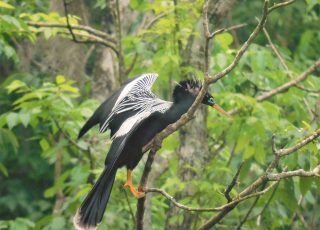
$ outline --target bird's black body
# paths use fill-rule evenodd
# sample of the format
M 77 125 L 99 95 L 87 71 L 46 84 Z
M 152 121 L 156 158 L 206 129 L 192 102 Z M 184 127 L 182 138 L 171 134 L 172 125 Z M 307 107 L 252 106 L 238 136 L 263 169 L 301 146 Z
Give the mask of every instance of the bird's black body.
M 175 122 L 190 108 L 201 88 L 201 84 L 197 81 L 193 80 L 186 80 L 179 83 L 175 88 L 173 94 L 173 102 L 164 101 L 156 97 L 150 90 L 152 84 L 158 76 L 155 74 L 144 74 L 132 80 L 123 86 L 104 102 L 103 102 L 92 116 L 86 123 L 81 130 L 78 137 L 83 136 L 93 125 L 100 124 L 100 131 L 103 132 L 109 127 L 113 141 L 105 161 L 105 168 L 94 186 L 82 204 L 77 214 L 74 219 L 74 223 L 77 229 L 96 229 L 96 227 L 101 221 L 109 198 L 116 173 L 118 168 L 126 166 L 128 170 L 133 170 L 141 159 L 143 155 L 143 147 L 158 133 L 170 124 Z M 203 104 L 214 105 L 213 97 L 208 93 L 204 99 Z M 138 84 L 136 88 L 134 84 Z

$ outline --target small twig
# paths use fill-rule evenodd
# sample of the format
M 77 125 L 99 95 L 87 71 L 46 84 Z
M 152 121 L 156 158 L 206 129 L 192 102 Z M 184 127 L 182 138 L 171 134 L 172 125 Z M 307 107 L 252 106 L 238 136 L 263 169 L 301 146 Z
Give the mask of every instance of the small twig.
M 300 195 L 300 199 L 299 197 L 297 208 L 296 207 L 295 211 L 292 216 L 291 221 L 291 225 L 290 229 L 293 230 L 295 229 L 295 223 L 297 219 L 297 212 L 299 207 L 303 201 L 304 197 L 303 195 Z
M 218 212 L 241 202 L 245 200 L 249 199 L 253 197 L 259 196 L 263 194 L 268 192 L 274 185 L 278 183 L 277 181 L 272 183 L 267 187 L 267 188 L 261 191 L 250 194 L 246 196 L 240 197 L 239 197 L 231 202 L 221 206 L 213 208 L 197 208 L 189 207 L 185 205 L 178 203 L 175 198 L 170 195 L 165 191 L 163 189 L 153 188 L 147 188 L 143 190 L 144 192 L 149 193 L 158 193 L 162 195 L 166 198 L 174 205 L 179 208 L 183 209 L 187 211 L 206 212 Z
M 276 147 L 276 142 L 275 138 L 276 140 L 276 136 L 274 133 L 272 136 L 272 150 L 275 155 L 278 155 L 278 151 Z
M 297 176 L 302 177 L 320 177 L 320 165 L 318 165 L 311 171 L 306 171 L 302 169 L 298 169 L 298 170 L 284 172 L 278 173 L 271 173 L 267 174 L 267 177 L 269 181 L 278 181 L 285 178 Z
M 250 35 L 246 42 L 245 42 L 237 53 L 234 59 L 230 65 L 228 66 L 222 71 L 209 78 L 209 82 L 212 83 L 214 83 L 225 76 L 235 68 L 239 62 L 244 53 L 245 53 L 253 41 L 257 36 L 264 26 L 265 23 L 267 18 L 268 12 L 268 7 L 269 1 L 267 0 L 264 1 L 263 11 L 261 19 L 258 24 L 254 30 Z
M 126 76 L 127 75 L 131 72 L 135 65 L 138 58 L 138 54 L 137 51 L 134 55 L 133 59 L 131 63 L 127 69 L 125 71 Z
M 88 33 L 104 39 L 114 44 L 115 45 L 116 44 L 116 40 L 108 34 L 99 30 L 97 30 L 89 26 L 81 25 L 69 24 L 69 25 L 72 29 L 72 31 L 74 30 L 78 30 L 87 32 Z M 27 25 L 35 27 L 57 28 L 63 28 L 68 29 L 68 25 L 64 24 L 58 23 L 40 22 L 27 21 Z
M 77 40 L 77 39 L 70 24 L 69 17 L 68 8 L 66 0 L 63 0 L 63 2 L 65 14 L 67 25 L 67 27 L 71 35 L 74 42 L 79 43 L 85 43 L 88 41 L 81 41 Z
M 157 22 L 162 18 L 168 15 L 174 11 L 172 10 L 165 12 L 159 14 L 152 19 L 151 19 L 147 25 L 143 26 L 143 29 L 147 29 L 145 30 L 149 29 Z
M 276 4 L 275 4 L 271 7 L 268 9 L 269 14 L 270 13 L 274 10 L 281 7 L 287 6 L 295 2 L 295 0 L 290 0 L 285 2 L 284 2 Z
M 152 148 L 148 155 L 147 162 L 146 162 L 142 176 L 140 180 L 139 189 L 145 191 L 145 189 L 144 189 L 147 183 L 148 178 L 150 174 L 155 155 L 158 150 L 160 147 L 161 146 L 156 146 Z M 143 230 L 143 218 L 145 210 L 145 207 L 146 197 L 142 197 L 144 198 L 138 199 L 138 200 L 136 216 L 136 229 L 139 230 Z
M 132 208 L 130 204 L 129 198 L 126 190 L 125 189 L 121 189 L 125 195 L 126 199 L 129 209 L 129 211 L 131 215 L 133 222 L 134 226 L 136 223 L 135 216 Z
M 239 230 L 240 230 L 243 225 L 247 220 L 253 209 L 256 205 L 258 201 L 260 198 L 260 196 L 257 196 L 252 204 L 244 217 L 240 222 L 236 229 Z
M 258 217 L 259 221 L 261 221 L 261 218 L 264 212 L 270 204 L 279 186 L 279 183 L 278 183 L 273 190 L 273 191 L 268 200 L 261 211 L 256 217 Z
M 277 57 L 279 59 L 280 63 L 287 72 L 290 78 L 293 78 L 292 74 L 291 74 L 289 69 L 284 59 L 281 55 L 279 51 L 273 43 L 271 38 L 267 30 L 265 29 L 267 28 L 263 28 L 263 31 L 267 39 L 270 46 L 270 47 Z
M 228 27 L 229 28 L 224 28 L 217 30 L 210 34 L 209 38 L 211 39 L 218 34 L 231 31 L 234 30 L 245 27 L 246 25 L 247 27 L 247 23 L 244 23 L 240 24 Z
M 320 90 L 316 90 L 305 88 L 305 87 L 298 84 L 296 85 L 295 86 L 295 87 L 309 93 L 315 93 L 319 94 L 320 92 Z
M 233 188 L 236 184 L 240 173 L 242 167 L 244 163 L 244 161 L 239 165 L 238 169 L 231 182 L 228 186 L 224 192 L 224 194 L 229 204 L 232 200 L 231 196 L 230 198 L 230 193 Z
M 275 95 L 283 92 L 288 90 L 291 87 L 295 86 L 300 82 L 304 80 L 312 73 L 318 68 L 320 67 L 320 59 L 319 59 L 301 74 L 300 75 L 300 76 L 272 90 L 261 95 L 256 98 L 258 102 L 264 101 L 265 100 Z
M 90 39 L 85 41 L 87 42 L 85 43 L 90 44 L 88 43 L 92 44 L 92 43 L 96 44 L 100 44 L 104 46 L 109 48 L 114 51 L 117 56 L 119 55 L 119 52 L 116 47 L 109 42 L 101 38 L 91 34 L 78 32 L 73 31 L 74 34 L 83 37 Z M 70 34 L 69 32 L 61 31 L 57 33 L 60 34 L 67 35 L 71 35 Z
M 203 225 L 197 230 L 208 230 L 210 229 L 216 224 L 228 213 L 234 208 L 241 202 L 248 199 L 253 197 L 260 196 L 266 193 L 277 184 L 280 182 L 272 182 L 268 187 L 263 190 L 262 191 L 249 194 L 243 197 L 241 197 L 223 206 L 219 207 L 220 209 L 221 207 L 221 212 L 219 213 L 211 219 L 207 221 L 204 225 Z
M 307 144 L 311 142 L 320 136 L 320 129 L 318 129 L 312 134 L 305 138 L 301 141 L 295 145 L 291 147 L 278 150 L 278 154 L 282 157 L 283 156 L 288 155 L 298 150 Z
M 273 43 L 271 38 L 266 28 L 263 28 L 263 31 L 267 39 L 270 46 L 270 47 L 275 54 L 279 60 L 281 65 L 285 70 L 290 79 L 293 79 L 294 77 L 288 66 L 286 62 L 282 56 L 279 51 Z M 297 83 L 298 84 L 294 85 L 295 87 L 307 92 L 314 93 L 320 93 L 320 90 L 311 90 L 306 88 L 302 86 Z

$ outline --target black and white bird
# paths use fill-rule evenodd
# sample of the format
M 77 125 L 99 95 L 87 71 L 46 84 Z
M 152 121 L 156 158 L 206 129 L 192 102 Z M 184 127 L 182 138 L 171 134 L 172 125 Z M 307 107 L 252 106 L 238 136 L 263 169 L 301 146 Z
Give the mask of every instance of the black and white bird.
M 89 193 L 81 205 L 74 218 L 74 224 L 77 229 L 86 230 L 91 230 L 96 229 L 98 224 L 101 222 L 113 185 L 117 170 L 122 166 L 126 166 L 127 170 L 127 181 L 124 186 L 129 189 L 136 198 L 140 198 L 145 195 L 142 191 L 138 191 L 132 184 L 132 171 L 141 159 L 144 153 L 143 148 L 154 136 L 165 128 L 170 124 L 175 122 L 188 110 L 195 100 L 202 87 L 201 82 L 197 80 L 183 80 L 176 85 L 173 92 L 173 102 L 160 99 L 156 95 L 151 92 L 151 88 L 159 74 L 151 73 L 147 73 L 130 80 L 104 102 L 103 102 L 80 130 L 78 138 L 80 138 L 92 127 L 97 124 L 100 124 L 100 132 L 104 132 L 109 128 L 111 132 L 112 143 L 105 161 L 105 168 Z M 225 113 L 220 107 L 216 105 L 213 97 L 207 92 L 202 103 L 213 107 L 223 113 Z

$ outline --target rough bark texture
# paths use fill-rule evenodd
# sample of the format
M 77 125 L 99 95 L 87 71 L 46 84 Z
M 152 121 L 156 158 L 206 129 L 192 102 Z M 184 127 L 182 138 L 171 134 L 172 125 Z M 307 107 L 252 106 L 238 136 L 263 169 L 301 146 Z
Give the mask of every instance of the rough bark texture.
M 105 100 L 107 96 L 109 96 L 111 93 L 113 91 L 118 87 L 120 83 L 118 79 L 117 78 L 117 67 L 116 65 L 117 61 L 115 56 L 111 49 L 107 48 L 101 48 L 97 50 L 97 60 L 95 64 L 92 80 L 93 93 L 93 97 L 98 99 L 101 101 Z

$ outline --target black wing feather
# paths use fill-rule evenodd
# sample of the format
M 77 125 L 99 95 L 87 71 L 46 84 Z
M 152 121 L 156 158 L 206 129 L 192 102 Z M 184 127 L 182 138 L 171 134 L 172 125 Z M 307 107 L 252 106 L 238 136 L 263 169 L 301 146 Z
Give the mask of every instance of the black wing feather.
M 85 134 L 94 126 L 98 124 L 100 124 L 100 128 L 102 126 L 104 122 L 110 114 L 116 102 L 124 87 L 136 78 L 132 78 L 132 79 L 127 80 L 123 86 L 119 89 L 116 91 L 98 107 L 94 113 L 87 121 L 81 129 L 78 135 L 78 139 L 79 139 Z

